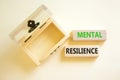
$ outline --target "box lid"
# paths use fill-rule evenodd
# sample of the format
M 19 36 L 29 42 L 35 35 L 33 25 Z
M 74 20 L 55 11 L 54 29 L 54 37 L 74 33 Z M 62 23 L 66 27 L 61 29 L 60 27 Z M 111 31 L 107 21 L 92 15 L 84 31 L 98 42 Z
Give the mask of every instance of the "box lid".
M 15 29 L 10 33 L 10 37 L 14 40 L 18 42 L 20 41 L 18 40 L 22 40 L 21 39 L 26 37 L 32 34 L 34 31 L 30 32 L 31 33 L 27 32 L 31 29 L 28 27 L 28 21 L 33 21 L 34 19 L 35 23 L 37 22 L 38 23 L 39 21 L 39 26 L 41 26 L 49 19 L 52 14 L 51 13 L 46 7 L 46 6 L 43 5 L 41 6 L 35 10 L 33 14 L 31 15 L 26 19 Z

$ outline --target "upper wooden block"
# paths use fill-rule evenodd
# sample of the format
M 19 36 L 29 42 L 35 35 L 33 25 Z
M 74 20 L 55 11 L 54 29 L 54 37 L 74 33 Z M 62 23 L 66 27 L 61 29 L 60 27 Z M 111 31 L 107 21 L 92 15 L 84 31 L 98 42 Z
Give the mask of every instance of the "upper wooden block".
M 100 40 L 106 40 L 106 36 L 107 38 L 106 34 L 107 35 L 105 30 L 73 30 L 73 40 L 95 40 L 100 41 L 98 40 L 102 41 Z

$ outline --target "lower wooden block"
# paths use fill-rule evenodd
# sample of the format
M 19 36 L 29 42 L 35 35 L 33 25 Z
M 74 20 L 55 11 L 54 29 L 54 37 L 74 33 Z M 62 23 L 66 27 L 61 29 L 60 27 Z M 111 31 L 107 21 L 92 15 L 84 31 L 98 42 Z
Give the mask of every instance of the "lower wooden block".
M 82 45 L 84 46 L 80 45 L 82 46 L 76 45 L 77 46 L 73 45 L 75 46 L 65 46 L 65 57 L 98 57 L 99 55 L 99 48 L 100 50 L 99 46 L 95 45 L 94 46 L 92 45 L 93 46 L 88 46 L 84 45 L 86 46 Z

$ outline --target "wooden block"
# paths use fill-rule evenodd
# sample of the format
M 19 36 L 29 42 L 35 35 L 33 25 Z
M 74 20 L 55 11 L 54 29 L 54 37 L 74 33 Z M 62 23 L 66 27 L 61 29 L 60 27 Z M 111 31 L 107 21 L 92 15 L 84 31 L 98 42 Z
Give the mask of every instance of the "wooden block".
M 102 41 L 100 40 L 106 40 L 106 36 L 107 38 L 106 34 L 107 35 L 105 30 L 74 30 L 73 33 L 73 40 L 95 40 L 100 41 L 98 40 Z
M 96 45 L 92 46 L 94 45 L 89 46 L 88 44 L 88 46 L 84 45 L 78 46 L 80 45 L 72 45 L 70 46 L 65 46 L 65 57 L 97 57 L 99 54 L 99 46 Z

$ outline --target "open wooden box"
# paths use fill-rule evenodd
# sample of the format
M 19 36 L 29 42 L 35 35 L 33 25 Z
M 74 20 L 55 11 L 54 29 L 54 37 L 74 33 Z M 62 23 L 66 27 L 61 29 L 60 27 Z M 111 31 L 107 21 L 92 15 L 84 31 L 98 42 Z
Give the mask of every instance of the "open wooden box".
M 68 37 L 67 35 L 60 27 L 51 17 L 51 15 L 47 8 L 43 5 L 42 6 L 38 8 L 35 12 L 24 21 L 12 32 L 11 33 L 10 35 L 13 40 L 17 41 L 24 50 L 29 57 L 38 65 L 44 60 L 60 46 Z M 28 28 L 28 24 L 27 26 L 29 20 L 35 20 L 33 21 L 41 23 L 31 32 L 28 32 L 30 28 L 29 26 Z

